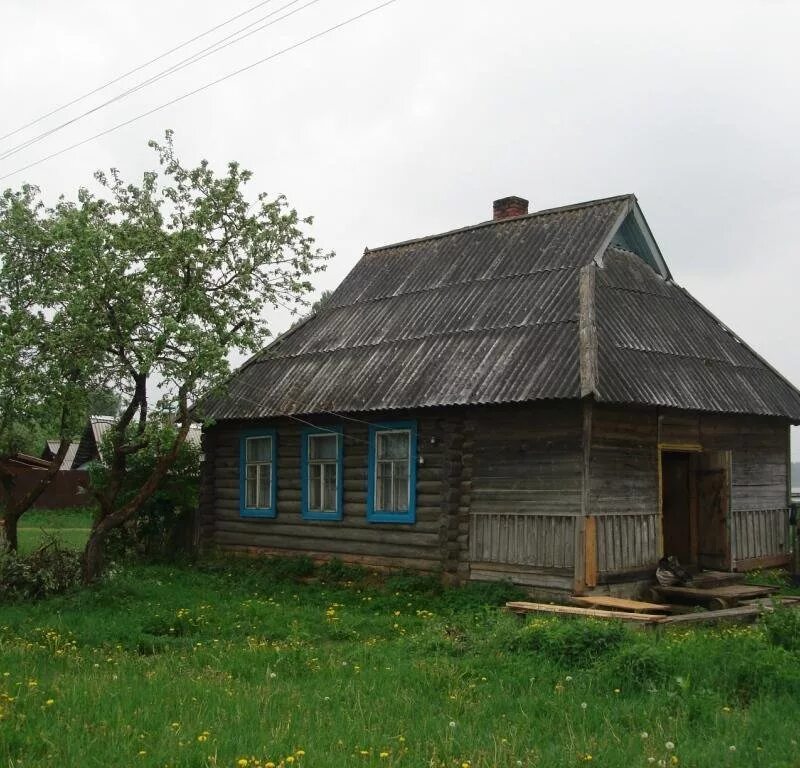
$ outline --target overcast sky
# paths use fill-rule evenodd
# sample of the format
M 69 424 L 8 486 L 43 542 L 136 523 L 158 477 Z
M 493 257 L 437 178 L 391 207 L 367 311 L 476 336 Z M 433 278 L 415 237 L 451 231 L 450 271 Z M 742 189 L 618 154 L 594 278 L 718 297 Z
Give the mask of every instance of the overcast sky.
M 180 155 L 189 163 L 204 157 L 221 168 L 234 158 L 256 173 L 252 190 L 286 194 L 299 213 L 315 215 L 314 233 L 320 246 L 338 254 L 317 286 L 332 289 L 369 247 L 490 219 L 492 199 L 513 194 L 530 198 L 532 210 L 628 192 L 635 192 L 675 278 L 795 383 L 800 383 L 796 226 L 800 220 L 800 3 L 788 1 L 651 3 L 442 0 L 398 0 L 384 9 L 146 118 L 0 182 L 0 188 L 32 181 L 51 199 L 90 181 L 93 169 L 114 166 L 132 179 L 155 162 L 146 142 L 173 127 Z M 104 0 L 1 0 L 0 5 L 0 136 L 255 5 L 257 0 Z M 0 177 L 379 4 L 380 0 L 319 0 L 292 16 L 80 121 L 0 163 Z M 60 114 L 0 143 L 0 151 L 72 117 L 270 12 L 289 6 L 269 22 L 309 1 L 272 0 L 208 37 Z M 275 314 L 274 330 L 284 330 L 290 318 Z M 800 434 L 794 429 L 793 455 L 800 459 Z

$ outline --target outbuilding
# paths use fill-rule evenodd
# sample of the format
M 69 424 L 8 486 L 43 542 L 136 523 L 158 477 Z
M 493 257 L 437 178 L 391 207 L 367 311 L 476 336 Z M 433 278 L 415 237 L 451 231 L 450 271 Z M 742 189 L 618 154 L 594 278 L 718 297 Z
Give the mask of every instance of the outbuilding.
M 437 573 L 450 580 L 503 579 L 552 592 L 629 591 L 651 578 L 661 554 L 673 554 L 689 567 L 738 570 L 784 565 L 789 561 L 790 425 L 800 423 L 800 392 L 676 282 L 632 194 L 530 213 L 524 198 L 495 200 L 492 221 L 367 251 L 323 307 L 244 364 L 232 377 L 225 391 L 205 402 L 204 461 L 198 535 L 201 545 L 263 553 L 294 554 Z

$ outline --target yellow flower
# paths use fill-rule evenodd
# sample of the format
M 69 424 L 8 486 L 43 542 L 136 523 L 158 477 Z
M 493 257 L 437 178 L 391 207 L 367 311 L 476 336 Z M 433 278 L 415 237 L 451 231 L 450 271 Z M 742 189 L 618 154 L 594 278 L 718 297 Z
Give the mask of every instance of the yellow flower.
M 54 699 L 47 699 L 45 703 L 46 706 L 52 706 L 54 703 Z
M 140 750 L 138 753 L 139 756 L 144 756 L 148 753 L 144 750 Z
M 295 757 L 291 755 L 285 758 L 285 762 L 289 764 L 290 764 L 294 763 L 295 759 Z
M 265 764 L 265 768 L 275 768 L 275 763 L 270 761 Z
M 389 757 L 389 752 L 384 751 L 379 753 L 379 757 L 382 759 Z
M 678 757 L 676 755 L 672 755 L 670 759 L 671 766 L 672 765 L 676 765 L 680 762 L 679 761 Z
M 204 734 L 201 734 L 197 736 L 197 741 L 202 743 L 203 742 L 207 741 L 208 737 L 208 736 Z
M 465 761 L 461 763 L 461 768 L 470 768 L 470 764 L 471 765 L 469 761 Z
M 239 766 L 239 768 L 244 768 L 248 765 L 249 761 L 248 759 L 243 757 L 237 760 L 237 766 Z
M 303 749 L 299 749 L 294 753 L 299 757 L 301 757 L 305 755 L 305 751 Z

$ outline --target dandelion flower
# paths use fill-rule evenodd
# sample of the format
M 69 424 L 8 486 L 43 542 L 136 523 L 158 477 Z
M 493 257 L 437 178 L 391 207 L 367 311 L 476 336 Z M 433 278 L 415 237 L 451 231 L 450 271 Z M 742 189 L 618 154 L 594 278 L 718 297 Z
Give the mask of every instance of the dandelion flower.
M 237 766 L 240 768 L 244 768 L 248 765 L 249 761 L 248 759 L 243 757 L 244 758 L 239 758 L 237 761 Z
M 450 721 L 449 723 L 449 727 L 451 728 L 455 728 L 457 724 L 456 723 L 455 721 Z
M 277 678 L 277 674 L 275 672 L 271 672 L 269 676 L 272 680 L 273 679 Z
M 730 745 L 729 747 L 729 751 L 734 752 L 736 751 L 736 746 L 734 745 Z
M 647 739 L 649 736 L 648 732 L 644 731 L 640 734 L 641 739 Z
M 567 682 L 571 682 L 573 680 L 572 676 L 568 675 L 565 677 L 565 681 Z
M 285 762 L 288 764 L 290 764 L 294 763 L 295 759 L 295 757 L 291 755 L 290 755 L 285 758 Z
M 385 751 L 383 751 L 379 753 L 379 757 L 380 759 L 384 759 L 389 757 L 389 752 Z
M 470 768 L 471 764 L 470 761 L 465 761 L 461 763 L 461 768 Z
M 586 710 L 588 705 L 587 706 L 587 702 L 580 702 L 582 703 L 580 705 L 581 709 Z
M 669 751 L 671 751 L 675 749 L 675 744 L 671 741 L 667 741 L 665 744 L 665 749 Z
M 305 751 L 302 749 L 298 749 L 295 753 L 297 757 L 302 757 L 305 755 Z
M 46 700 L 45 705 L 48 706 L 52 706 L 54 703 L 54 699 L 51 698 L 51 699 Z
M 670 759 L 670 764 L 674 766 L 678 764 L 679 763 L 679 759 L 676 755 L 672 755 Z

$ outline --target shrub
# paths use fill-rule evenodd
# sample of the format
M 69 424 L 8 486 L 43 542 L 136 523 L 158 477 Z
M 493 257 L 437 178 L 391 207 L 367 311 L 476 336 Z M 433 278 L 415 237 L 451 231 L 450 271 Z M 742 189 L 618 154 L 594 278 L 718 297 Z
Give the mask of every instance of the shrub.
M 621 646 L 610 656 L 601 660 L 600 675 L 606 679 L 606 687 L 610 688 L 619 687 L 628 690 L 648 690 L 662 687 L 673 674 L 673 661 L 669 650 L 658 644 L 652 637 L 650 642 L 634 642 L 630 645 Z
M 63 546 L 53 538 L 29 554 L 23 555 L 5 549 L 0 552 L 0 601 L 20 601 L 40 599 L 52 595 L 63 593 L 78 585 L 81 580 L 81 559 L 79 553 Z
M 134 556 L 156 559 L 174 559 L 175 555 L 187 549 L 188 532 L 199 498 L 200 450 L 187 441 L 181 447 L 174 463 L 154 494 L 146 501 L 135 518 L 122 527 L 112 530 L 105 547 L 106 556 L 112 559 L 129 559 Z M 170 425 L 149 425 L 146 433 L 148 442 L 145 448 L 129 457 L 124 490 L 120 495 L 119 504 L 123 505 L 132 498 L 153 472 L 160 457 L 174 440 L 175 428 Z M 89 466 L 90 481 L 93 488 L 102 489 L 108 481 L 109 470 L 102 460 Z M 111 456 L 109 444 L 113 433 L 109 429 L 101 447 L 101 456 Z
M 794 652 L 800 652 L 800 611 L 792 608 L 782 607 L 775 605 L 773 612 L 764 614 L 761 621 L 766 636 L 770 644 Z
M 615 650 L 631 639 L 631 632 L 620 623 L 586 619 L 571 620 L 553 617 L 548 619 L 534 618 L 527 623 L 520 634 L 518 641 L 522 646 L 538 652 L 555 662 L 570 668 L 582 668 L 590 666 L 600 657 Z

